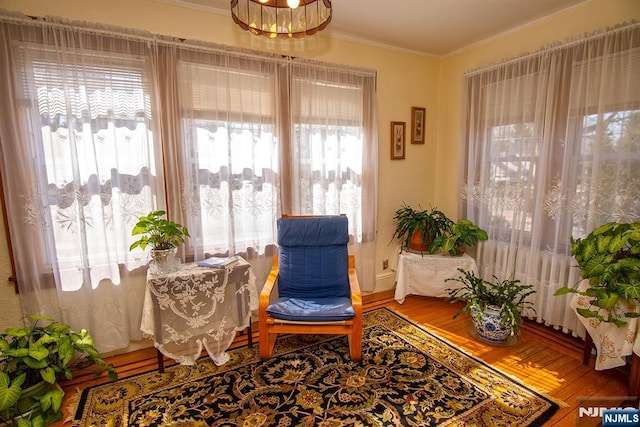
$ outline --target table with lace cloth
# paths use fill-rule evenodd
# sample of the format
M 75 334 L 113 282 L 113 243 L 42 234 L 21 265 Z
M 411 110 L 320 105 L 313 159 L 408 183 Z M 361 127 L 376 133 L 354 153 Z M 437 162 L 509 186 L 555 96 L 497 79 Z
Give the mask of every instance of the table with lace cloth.
M 421 254 L 402 251 L 397 253 L 392 261 L 392 268 L 396 270 L 396 279 L 395 300 L 402 304 L 406 295 L 416 295 L 436 297 L 448 297 L 446 289 L 460 287 L 460 283 L 445 280 L 461 276 L 458 268 L 474 272 L 477 276 L 478 272 L 476 261 L 466 253 L 461 256 L 453 256 L 442 254 Z
M 200 267 L 195 263 L 183 264 L 177 271 L 166 274 L 154 274 L 148 270 L 145 298 L 141 326 L 141 330 L 145 337 L 152 338 L 159 352 L 181 364 L 190 365 L 194 364 L 204 349 L 218 367 L 230 360 L 226 351 L 231 344 L 237 332 L 250 328 L 251 312 L 257 310 L 258 300 L 254 274 L 248 261 L 242 260 L 231 268 L 218 268 Z M 159 357 L 159 367 L 162 372 L 161 356 Z

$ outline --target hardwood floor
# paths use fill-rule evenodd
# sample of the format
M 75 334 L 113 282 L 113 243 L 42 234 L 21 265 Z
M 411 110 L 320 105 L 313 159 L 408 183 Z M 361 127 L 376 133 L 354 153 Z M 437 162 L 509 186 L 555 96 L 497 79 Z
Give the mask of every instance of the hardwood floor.
M 393 300 L 392 291 L 364 297 L 365 310 L 381 307 L 387 307 L 407 317 L 467 352 L 488 363 L 505 373 L 517 378 L 531 387 L 558 402 L 562 406 L 544 426 L 576 426 L 578 399 L 601 397 L 620 397 L 610 405 L 622 404 L 623 396 L 627 396 L 628 377 L 620 370 L 595 371 L 593 356 L 589 366 L 582 364 L 583 342 L 535 324 L 526 322 L 515 346 L 493 346 L 473 338 L 469 332 L 470 322 L 466 316 L 461 316 L 454 320 L 452 316 L 460 309 L 461 305 L 453 305 L 441 299 L 415 296 L 408 296 L 402 305 Z M 158 368 L 155 349 L 151 348 L 108 358 L 117 368 L 120 378 Z M 77 394 L 76 390 L 107 381 L 103 379 L 78 376 L 62 385 L 66 393 L 66 400 Z M 238 335 L 232 347 L 247 345 L 247 335 Z M 257 322 L 253 329 L 254 345 L 257 341 Z M 599 425 L 582 419 L 580 425 Z M 174 362 L 165 358 L 165 366 Z M 61 422 L 58 426 L 66 425 Z

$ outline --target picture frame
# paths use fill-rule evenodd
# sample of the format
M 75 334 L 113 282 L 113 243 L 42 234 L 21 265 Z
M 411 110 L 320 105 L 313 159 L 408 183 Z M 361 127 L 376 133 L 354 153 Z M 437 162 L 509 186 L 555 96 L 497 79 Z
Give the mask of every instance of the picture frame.
M 390 146 L 391 150 L 391 160 L 405 159 L 405 122 L 400 122 L 392 121 L 391 124 L 391 142 Z
M 412 116 L 412 130 L 411 128 L 412 137 L 411 144 L 425 144 L 425 124 L 426 108 L 418 107 L 412 107 L 411 118 Z

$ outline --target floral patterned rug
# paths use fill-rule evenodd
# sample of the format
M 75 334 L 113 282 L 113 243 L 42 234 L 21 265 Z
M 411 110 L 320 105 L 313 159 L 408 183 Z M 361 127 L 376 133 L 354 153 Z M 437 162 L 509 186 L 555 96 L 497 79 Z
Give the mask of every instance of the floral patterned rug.
M 285 336 L 278 339 L 275 357 L 262 362 L 257 355 L 257 347 L 229 350 L 231 360 L 219 368 L 207 357 L 201 358 L 195 366 L 171 366 L 162 374 L 157 371 L 142 374 L 86 389 L 82 393 L 73 426 L 418 426 L 466 425 L 471 426 L 525 426 L 542 425 L 558 408 L 557 404 L 478 360 L 460 351 L 440 338 L 384 307 L 365 313 L 363 336 L 363 360 L 351 363 L 346 337 L 326 336 Z

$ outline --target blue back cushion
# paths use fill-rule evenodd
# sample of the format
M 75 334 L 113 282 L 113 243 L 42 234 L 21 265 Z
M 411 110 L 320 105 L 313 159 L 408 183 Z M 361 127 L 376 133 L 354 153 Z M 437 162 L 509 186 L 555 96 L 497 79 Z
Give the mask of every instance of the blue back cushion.
M 324 216 L 320 217 L 286 218 L 278 219 L 279 267 L 278 289 L 280 297 L 303 298 L 351 297 L 348 276 L 348 219 L 344 216 Z

